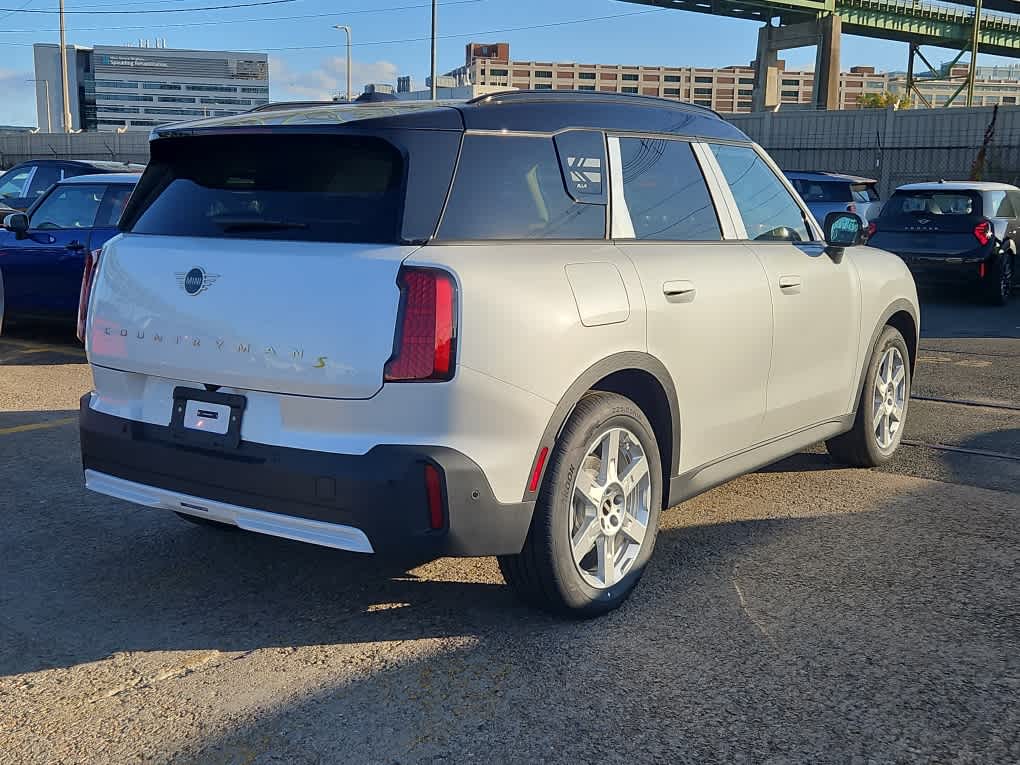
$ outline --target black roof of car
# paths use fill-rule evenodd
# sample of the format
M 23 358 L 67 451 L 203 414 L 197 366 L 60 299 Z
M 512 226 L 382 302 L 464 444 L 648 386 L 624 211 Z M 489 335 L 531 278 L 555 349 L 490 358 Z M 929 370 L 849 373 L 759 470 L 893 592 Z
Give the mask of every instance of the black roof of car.
M 468 101 L 392 101 L 384 104 L 281 105 L 239 115 L 166 125 L 152 130 L 151 139 L 203 134 L 251 132 L 253 128 L 274 131 L 319 132 L 338 129 L 418 128 L 440 130 L 501 130 L 551 133 L 566 129 L 597 129 L 672 134 L 744 141 L 750 140 L 745 134 L 710 109 L 675 100 L 626 94 L 578 91 L 526 91 L 514 90 L 484 96 Z
M 114 172 L 123 172 L 142 169 L 146 166 L 141 163 L 131 163 L 106 160 L 72 159 L 38 158 L 17 163 L 11 169 L 25 165 L 39 165 L 43 166 L 50 165 L 71 166 L 94 170 L 107 173 Z

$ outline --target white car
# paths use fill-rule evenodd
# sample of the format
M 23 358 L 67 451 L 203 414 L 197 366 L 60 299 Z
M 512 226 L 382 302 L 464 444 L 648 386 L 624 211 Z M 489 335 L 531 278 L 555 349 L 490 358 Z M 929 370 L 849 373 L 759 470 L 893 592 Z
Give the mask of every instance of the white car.
M 653 550 L 661 510 L 824 439 L 838 460 L 863 467 L 888 460 L 902 438 L 918 341 L 919 309 L 913 280 L 900 258 L 858 245 L 861 221 L 847 213 L 830 214 L 824 234 L 767 154 L 711 111 L 673 101 L 607 94 L 513 92 L 457 105 L 335 106 L 267 112 L 163 127 L 153 133 L 150 162 L 121 221 L 121 233 L 88 262 L 80 321 L 96 386 L 81 402 L 81 442 L 86 485 L 95 491 L 197 520 L 363 553 L 409 550 L 426 557 L 497 555 L 505 578 L 527 601 L 554 611 L 590 617 L 618 606 L 635 587 Z

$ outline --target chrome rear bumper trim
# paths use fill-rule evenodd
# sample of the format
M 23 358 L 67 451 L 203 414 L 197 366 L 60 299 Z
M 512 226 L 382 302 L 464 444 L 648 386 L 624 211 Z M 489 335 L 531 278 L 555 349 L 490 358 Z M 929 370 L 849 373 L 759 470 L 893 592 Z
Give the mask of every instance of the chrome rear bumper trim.
M 312 520 L 233 505 L 149 486 L 119 478 L 93 470 L 85 470 L 86 489 L 144 506 L 170 510 L 237 526 L 245 530 L 342 550 L 363 553 L 374 553 L 371 544 L 364 532 L 354 527 Z

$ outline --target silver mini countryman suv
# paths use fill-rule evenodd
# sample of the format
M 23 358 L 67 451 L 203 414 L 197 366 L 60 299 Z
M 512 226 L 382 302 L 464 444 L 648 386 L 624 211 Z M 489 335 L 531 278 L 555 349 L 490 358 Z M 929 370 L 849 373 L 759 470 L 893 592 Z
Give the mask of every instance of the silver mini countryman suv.
M 295 107 L 158 128 L 151 137 L 151 160 L 121 220 L 121 233 L 89 257 L 78 319 L 96 385 L 81 401 L 81 444 L 86 485 L 92 490 L 214 526 L 233 527 L 360 553 L 409 552 L 424 557 L 497 555 L 505 579 L 527 602 L 559 612 L 590 617 L 617 607 L 632 592 L 653 552 L 660 512 L 714 486 L 823 440 L 839 462 L 871 467 L 891 458 L 902 438 L 918 341 L 919 311 L 914 282 L 900 258 L 861 245 L 858 217 L 834 212 L 821 229 L 771 159 L 745 135 L 707 109 L 673 101 L 610 94 L 514 92 L 453 104 Z

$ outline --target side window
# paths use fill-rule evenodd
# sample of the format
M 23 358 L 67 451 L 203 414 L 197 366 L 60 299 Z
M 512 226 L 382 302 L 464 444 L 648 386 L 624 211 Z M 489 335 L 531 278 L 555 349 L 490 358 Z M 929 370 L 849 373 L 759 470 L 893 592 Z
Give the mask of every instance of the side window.
M 25 196 L 25 188 L 32 173 L 33 167 L 24 167 L 15 171 L 11 171 L 0 177 L 0 199 L 7 198 L 21 198 Z
M 101 186 L 68 184 L 57 188 L 44 199 L 32 214 L 31 227 L 38 230 L 57 229 L 82 229 L 93 228 L 105 188 Z
M 61 172 L 60 168 L 52 165 L 42 165 L 38 167 L 32 181 L 27 196 L 34 200 L 41 196 L 54 184 L 61 180 Z
M 986 210 L 989 217 L 996 217 L 1011 218 L 1015 216 L 1014 209 L 1010 199 L 1006 191 L 993 191 L 986 194 Z
M 634 231 L 634 238 L 641 240 L 712 241 L 721 239 L 721 230 L 714 206 L 700 168 L 689 143 L 676 140 L 644 138 L 619 138 L 620 146 L 623 194 Z
M 576 201 L 584 203 L 606 204 L 607 196 L 605 181 L 605 138 L 601 132 L 589 131 L 569 131 L 557 135 L 554 140 L 568 192 Z
M 604 239 L 605 233 L 606 205 L 577 202 L 568 192 L 568 187 L 581 200 L 589 189 L 580 189 L 576 181 L 566 182 L 552 138 L 487 135 L 466 135 L 456 175 L 437 238 L 445 240 L 564 239 Z M 588 164 L 584 164 L 583 175 L 593 183 Z M 574 156 L 570 151 L 563 151 L 567 157 Z M 604 157 L 598 157 L 604 166 Z
M 95 227 L 116 227 L 133 189 L 133 185 L 123 184 L 112 184 L 107 187 L 96 216 Z
M 1013 217 L 1017 217 L 1020 216 L 1020 191 L 1008 191 L 1007 195 L 1012 207 L 1014 213 Z
M 735 200 L 749 239 L 759 241 L 811 241 L 802 211 L 793 198 L 776 176 L 751 147 L 711 144 L 711 149 L 717 159 Z

